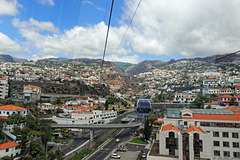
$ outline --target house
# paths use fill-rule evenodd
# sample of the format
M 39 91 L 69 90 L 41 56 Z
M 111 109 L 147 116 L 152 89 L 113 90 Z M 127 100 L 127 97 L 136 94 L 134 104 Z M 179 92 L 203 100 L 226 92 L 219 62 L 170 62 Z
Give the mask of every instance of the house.
M 6 105 L 4 106 L 0 106 L 0 116 L 4 117 L 8 117 L 9 115 L 18 114 L 23 115 L 21 116 L 26 116 L 28 113 L 27 109 L 25 108 L 20 107 L 12 105 Z
M 40 99 L 41 92 L 41 88 L 37 86 L 29 85 L 24 85 L 24 91 L 23 89 L 24 96 L 24 100 L 28 101 L 32 101 Z
M 222 88 L 224 89 L 219 89 L 219 94 L 223 95 L 224 94 L 234 94 L 234 90 L 233 90 L 230 88 Z
M 196 99 L 197 95 L 196 94 L 182 93 L 176 93 L 174 96 L 174 100 L 175 102 L 186 103 L 190 103 L 194 101 Z
M 222 95 L 218 97 L 217 100 L 219 103 L 222 103 L 226 105 L 229 105 L 229 103 L 233 97 L 229 95 Z
M 21 151 L 20 146 L 20 144 L 19 143 L 11 142 L 5 142 L 7 143 L 0 144 L 0 158 L 5 157 L 3 156 L 15 157 L 19 156 Z

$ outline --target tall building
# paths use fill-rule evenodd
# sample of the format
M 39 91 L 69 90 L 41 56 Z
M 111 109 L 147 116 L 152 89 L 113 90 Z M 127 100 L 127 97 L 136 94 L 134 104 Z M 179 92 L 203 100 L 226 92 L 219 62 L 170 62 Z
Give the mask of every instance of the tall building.
M 0 97 L 1 99 L 5 99 L 8 95 L 9 87 L 8 80 L 7 82 L 6 78 L 1 78 L 0 81 Z
M 167 114 L 164 120 L 164 124 L 159 131 L 158 135 L 159 143 L 159 153 L 154 155 L 150 153 L 148 157 L 149 160 L 154 159 L 173 159 L 178 160 L 211 159 L 240 159 L 240 136 L 239 138 L 240 130 L 240 109 L 232 107 L 229 109 L 191 109 L 169 108 L 167 110 Z

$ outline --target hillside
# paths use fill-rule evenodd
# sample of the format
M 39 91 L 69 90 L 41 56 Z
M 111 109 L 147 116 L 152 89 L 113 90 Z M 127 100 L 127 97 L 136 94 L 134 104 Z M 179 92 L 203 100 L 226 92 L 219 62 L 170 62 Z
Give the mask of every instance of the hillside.
M 165 65 L 166 64 L 168 63 L 165 62 L 160 60 L 148 61 L 150 60 L 146 60 L 144 61 L 137 63 L 139 64 L 132 65 L 126 69 L 126 72 L 132 75 L 134 75 L 145 72 L 149 71 L 155 68 L 158 68 Z

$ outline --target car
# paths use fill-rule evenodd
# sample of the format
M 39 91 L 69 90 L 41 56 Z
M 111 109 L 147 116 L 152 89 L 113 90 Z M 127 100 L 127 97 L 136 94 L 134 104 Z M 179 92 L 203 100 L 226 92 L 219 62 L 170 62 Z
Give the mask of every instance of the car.
M 112 153 L 111 156 L 111 158 L 118 159 L 122 158 L 121 157 L 121 156 L 115 153 Z
M 146 153 L 143 153 L 142 156 L 142 158 L 146 158 Z
M 126 147 L 122 146 L 118 147 L 117 146 L 117 151 L 124 152 L 128 151 L 127 150 Z
M 119 143 L 120 141 L 120 139 L 116 139 L 116 143 Z

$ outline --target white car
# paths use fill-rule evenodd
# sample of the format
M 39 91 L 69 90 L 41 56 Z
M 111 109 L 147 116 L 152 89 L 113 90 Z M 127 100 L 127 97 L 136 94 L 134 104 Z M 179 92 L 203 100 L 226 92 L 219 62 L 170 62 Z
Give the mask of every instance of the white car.
M 116 143 L 119 143 L 120 141 L 120 139 L 116 139 Z
M 118 159 L 122 158 L 121 157 L 121 156 L 115 153 L 112 153 L 111 156 L 111 158 Z

